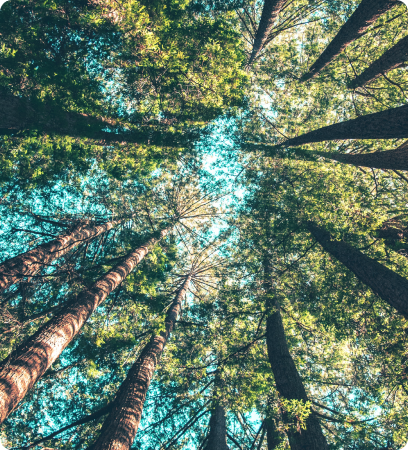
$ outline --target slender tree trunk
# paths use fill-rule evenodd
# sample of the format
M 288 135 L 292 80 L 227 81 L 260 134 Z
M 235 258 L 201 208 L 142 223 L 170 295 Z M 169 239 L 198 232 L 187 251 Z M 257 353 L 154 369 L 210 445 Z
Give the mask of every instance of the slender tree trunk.
M 251 55 L 249 60 L 248 65 L 251 65 L 254 60 L 262 49 L 277 18 L 281 10 L 284 6 L 287 0 L 264 0 L 264 4 L 262 13 L 257 32 L 255 38 Z
M 115 120 L 73 112 L 65 111 L 56 105 L 42 103 L 0 92 L 0 134 L 12 134 L 19 130 L 28 129 L 38 130 L 43 132 L 80 138 L 90 139 L 101 145 L 117 143 L 135 143 L 156 145 L 172 147 L 179 147 L 185 145 L 185 139 L 182 134 L 171 133 L 150 127 L 118 133 L 114 132 L 103 131 L 104 128 L 123 128 L 122 124 Z
M 113 228 L 116 222 L 110 222 L 100 225 L 88 225 L 81 224 L 77 226 L 70 233 L 59 236 L 58 238 L 49 242 L 42 244 L 35 248 L 17 256 L 7 260 L 0 265 L 0 293 L 24 277 L 34 276 L 42 267 L 50 264 L 53 260 L 57 259 L 66 254 L 75 247 L 81 243 L 92 239 Z
M 282 143 L 281 146 L 295 146 L 310 143 L 335 140 L 358 139 L 383 139 L 404 138 L 408 138 L 408 104 L 400 107 L 362 116 L 357 118 L 324 127 L 318 129 L 288 140 Z
M 341 262 L 377 295 L 397 310 L 401 314 L 408 319 L 408 280 L 376 261 L 370 258 L 357 249 L 343 241 L 333 240 L 328 232 L 314 223 L 309 221 L 308 228 L 312 234 L 325 250 Z
M 277 390 L 283 399 L 296 400 L 300 400 L 306 403 L 308 399 L 303 383 L 292 358 L 290 354 L 285 335 L 285 333 L 278 304 L 272 300 L 274 293 L 272 286 L 271 269 L 269 258 L 265 258 L 264 263 L 264 289 L 271 307 L 272 305 L 277 309 L 267 318 L 267 342 L 268 356 L 274 376 Z M 287 432 L 291 450 L 323 450 L 328 449 L 328 445 L 322 431 L 318 418 L 313 411 L 306 420 L 306 429 L 298 431 L 291 429 Z M 284 420 L 288 418 L 284 416 Z
M 314 152 L 313 153 L 324 157 L 344 163 L 356 166 L 360 166 L 381 169 L 385 170 L 389 169 L 394 170 L 408 170 L 408 143 L 404 143 L 403 145 L 395 149 L 362 154 L 346 154 L 336 153 Z
M 227 433 L 226 416 L 225 409 L 220 405 L 216 405 L 214 409 L 211 411 L 210 426 L 210 430 L 206 446 L 203 448 L 206 450 L 228 450 L 229 448 L 227 444 Z
M 78 333 L 96 308 L 102 303 L 111 292 L 121 284 L 128 275 L 145 256 L 151 247 L 167 234 L 167 229 L 161 231 L 159 236 L 151 238 L 142 246 L 128 254 L 119 264 L 104 275 L 89 288 L 83 291 L 30 338 L 20 346 L 0 364 L 0 424 L 7 417 L 24 397 L 27 392 L 46 371 Z
M 190 284 L 191 274 L 184 281 L 167 313 L 165 321 L 165 331 L 153 336 L 150 341 L 144 348 L 140 355 L 130 370 L 126 378 L 119 389 L 111 411 L 104 423 L 99 436 L 95 443 L 89 449 L 96 450 L 126 450 L 130 448 L 135 438 L 141 419 L 144 403 L 148 389 L 154 374 L 155 370 L 165 346 L 173 330 L 178 316 L 181 309 L 182 301 Z
M 388 11 L 395 6 L 400 4 L 400 0 L 362 0 L 357 9 L 342 27 L 334 39 L 330 43 L 318 59 L 311 67 L 307 73 L 300 80 L 305 81 L 315 77 L 345 49 L 349 45 L 364 34 L 370 25 L 374 23 L 380 16 Z
M 267 438 L 268 450 L 275 450 L 280 444 L 282 439 L 281 435 L 277 429 L 274 420 L 273 420 L 269 418 L 265 419 L 265 427 L 267 435 Z
M 384 74 L 392 70 L 405 65 L 408 63 L 408 35 L 402 39 L 394 46 L 388 50 L 378 59 L 374 62 L 350 83 L 350 88 L 356 88 L 364 85 Z

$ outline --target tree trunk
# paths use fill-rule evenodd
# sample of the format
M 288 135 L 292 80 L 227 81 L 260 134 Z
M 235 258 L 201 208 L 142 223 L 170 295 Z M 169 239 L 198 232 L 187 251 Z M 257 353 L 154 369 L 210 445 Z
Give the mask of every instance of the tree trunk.
M 281 146 L 295 146 L 310 143 L 335 140 L 358 139 L 381 139 L 408 138 L 408 104 L 400 107 L 358 117 L 357 118 L 324 127 L 318 129 L 288 140 L 282 143 Z
M 0 92 L 0 134 L 7 134 L 14 133 L 19 130 L 29 129 L 38 130 L 47 134 L 54 133 L 58 135 L 65 135 L 78 138 L 90 139 L 101 145 L 117 143 L 135 143 L 174 147 L 179 147 L 183 145 L 184 139 L 181 134 L 167 132 L 147 126 L 142 129 L 125 131 L 121 133 L 102 131 L 106 128 L 123 128 L 123 124 L 114 119 L 110 119 L 73 112 L 65 111 L 56 105 L 42 103 Z
M 392 70 L 405 65 L 408 63 L 408 35 L 402 39 L 394 46 L 388 50 L 378 59 L 374 62 L 350 83 L 350 88 L 356 88 L 364 85 L 384 74 Z
M 282 437 L 278 430 L 277 431 L 276 425 L 273 419 L 267 418 L 264 423 L 265 425 L 267 436 L 267 440 L 268 450 L 275 450 L 280 444 L 282 440 Z
M 206 445 L 204 449 L 207 450 L 228 450 L 229 448 L 227 445 L 227 433 L 226 416 L 225 409 L 220 405 L 216 405 L 214 409 L 211 411 L 210 426 L 210 430 L 208 438 Z
M 190 283 L 191 274 L 184 281 L 167 313 L 165 321 L 165 331 L 153 336 L 150 341 L 144 348 L 140 355 L 130 370 L 126 378 L 120 386 L 111 411 L 104 423 L 99 436 L 95 443 L 89 449 L 96 450 L 126 450 L 130 448 L 135 438 L 141 419 L 145 398 L 156 368 L 162 353 L 174 327 L 181 308 L 182 302 Z
M 285 4 L 287 0 L 264 0 L 264 4 L 262 13 L 257 32 L 255 38 L 251 55 L 249 60 L 248 65 L 251 65 L 254 60 L 262 49 L 277 18 L 281 10 Z
M 394 308 L 408 320 L 408 280 L 376 261 L 370 258 L 344 241 L 340 241 L 332 240 L 330 234 L 325 230 L 312 222 L 308 222 L 308 228 L 312 234 L 325 250 L 341 262 L 377 295 Z
M 302 76 L 301 81 L 305 81 L 315 77 L 330 63 L 349 45 L 364 34 L 370 25 L 374 23 L 380 16 L 394 7 L 401 4 L 399 0 L 362 0 L 358 7 L 352 15 L 342 27 L 334 39 L 330 43 L 314 64 L 311 67 L 307 73 Z
M 408 170 L 408 143 L 406 142 L 401 146 L 392 150 L 380 151 L 362 154 L 345 154 L 335 153 L 315 152 L 313 153 L 324 157 L 344 163 L 353 165 L 386 170 L 388 169 L 395 170 Z
M 279 305 L 272 300 L 274 293 L 272 286 L 270 259 L 265 257 L 264 264 L 264 289 L 265 293 L 268 297 L 269 306 L 273 306 L 277 309 L 267 318 L 267 347 L 269 360 L 275 380 L 276 388 L 282 398 L 291 400 L 294 399 L 303 401 L 305 403 L 308 399 L 303 383 L 288 349 L 285 333 L 279 309 Z M 291 450 L 323 450 L 328 449 L 328 445 L 324 436 L 316 415 L 312 412 L 306 420 L 306 429 L 298 431 L 291 428 L 287 432 Z M 288 419 L 284 413 L 284 420 Z
M 17 282 L 21 278 L 35 275 L 42 267 L 50 264 L 53 260 L 57 259 L 66 254 L 75 247 L 81 243 L 94 238 L 111 229 L 115 224 L 115 222 L 109 222 L 102 225 L 98 225 L 94 226 L 81 224 L 75 228 L 72 232 L 62 235 L 56 239 L 46 243 L 42 244 L 35 248 L 17 256 L 7 260 L 0 265 L 0 293 Z
M 78 333 L 93 312 L 106 298 L 111 292 L 121 284 L 128 275 L 145 256 L 151 247 L 167 234 L 167 229 L 161 231 L 160 236 L 151 238 L 142 246 L 128 254 L 119 264 L 104 275 L 89 288 L 82 292 L 24 343 L 20 346 L 0 364 L 0 424 L 7 417 L 24 397 L 27 392 L 46 371 Z

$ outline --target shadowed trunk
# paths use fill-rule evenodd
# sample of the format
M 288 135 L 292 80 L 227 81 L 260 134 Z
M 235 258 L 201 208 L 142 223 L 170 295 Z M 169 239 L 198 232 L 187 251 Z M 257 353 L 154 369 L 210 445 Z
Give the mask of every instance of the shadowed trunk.
M 370 258 L 357 249 L 343 241 L 332 240 L 331 235 L 325 230 L 312 222 L 308 222 L 308 228 L 312 234 L 325 250 L 341 262 L 377 295 L 394 308 L 408 320 L 408 280 L 376 261 Z
M 307 73 L 302 76 L 301 81 L 305 81 L 315 77 L 345 49 L 349 45 L 364 34 L 370 25 L 374 23 L 380 16 L 396 6 L 402 3 L 398 0 L 362 0 L 358 7 L 352 15 L 342 27 L 334 39 L 330 43 L 317 60 L 311 67 Z
M 150 341 L 144 348 L 121 385 L 115 399 L 110 413 L 103 425 L 99 436 L 95 443 L 89 447 L 93 450 L 122 450 L 129 449 L 133 443 L 139 426 L 148 389 L 154 374 L 155 370 L 165 346 L 172 332 L 181 309 L 182 301 L 190 284 L 191 274 L 184 281 L 167 313 L 165 321 L 165 331 L 153 336 Z
M 350 88 L 356 88 L 364 85 L 384 74 L 392 70 L 405 65 L 408 63 L 408 35 L 402 39 L 394 46 L 388 50 L 378 59 L 374 62 L 350 83 Z
M 46 371 L 78 333 L 96 308 L 100 305 L 113 290 L 117 288 L 148 252 L 161 238 L 167 234 L 167 229 L 161 231 L 160 236 L 152 237 L 142 246 L 128 254 L 119 264 L 104 275 L 89 288 L 80 293 L 62 310 L 43 326 L 30 338 L 20 346 L 0 364 L 0 423 L 2 423 L 24 397 L 27 392 Z
M 267 320 L 267 341 L 268 357 L 275 380 L 276 388 L 282 398 L 291 400 L 293 399 L 300 400 L 306 403 L 308 399 L 303 383 L 292 358 L 289 351 L 278 303 L 273 301 L 274 291 L 272 286 L 271 265 L 269 258 L 265 258 L 264 263 L 264 290 L 271 305 L 278 309 L 270 315 Z M 306 430 L 295 431 L 292 426 L 287 433 L 291 450 L 324 450 L 329 448 L 316 415 L 312 410 L 306 421 Z M 284 420 L 288 420 L 287 415 L 283 414 Z
M 221 405 L 217 405 L 211 412 L 210 425 L 210 430 L 207 442 L 203 450 L 228 450 L 229 448 L 227 445 L 227 433 L 226 416 L 225 409 Z
M 114 129 L 120 129 L 124 128 L 117 120 L 91 116 L 86 114 L 65 111 L 53 104 L 46 104 L 26 98 L 21 98 L 0 92 L 0 135 L 12 134 L 20 130 L 28 129 L 37 130 L 48 134 L 52 133 L 80 138 L 90 139 L 101 145 L 119 143 L 134 143 L 178 147 L 182 146 L 183 136 L 157 129 L 148 126 L 141 130 L 133 130 L 117 132 L 102 131 L 107 128 Z
M 264 420 L 267 437 L 267 440 L 268 450 L 275 450 L 280 444 L 282 440 L 282 436 L 281 435 L 276 427 L 276 425 L 273 419 L 268 418 Z
M 87 241 L 94 238 L 111 229 L 115 224 L 115 222 L 109 222 L 102 225 L 98 225 L 94 226 L 81 224 L 68 234 L 65 234 L 52 241 L 42 244 L 31 250 L 7 260 L 0 265 L 0 293 L 24 277 L 34 276 L 42 267 L 50 264 L 54 260 L 66 254 L 72 249 L 83 242 Z
M 281 146 L 293 146 L 324 141 L 354 139 L 381 139 L 408 138 L 408 104 L 400 107 L 362 116 L 357 118 L 324 127 L 318 129 L 288 140 L 282 143 Z
M 281 10 L 285 4 L 287 0 L 264 0 L 264 5 L 262 13 L 257 32 L 255 38 L 251 55 L 249 60 L 248 65 L 251 65 L 254 60 L 262 49 L 277 18 Z
M 396 170 L 408 170 L 408 143 L 405 142 L 404 144 L 396 149 L 363 154 L 344 154 L 336 153 L 314 152 L 313 153 L 324 157 L 344 163 L 353 165 L 387 170 L 387 169 Z

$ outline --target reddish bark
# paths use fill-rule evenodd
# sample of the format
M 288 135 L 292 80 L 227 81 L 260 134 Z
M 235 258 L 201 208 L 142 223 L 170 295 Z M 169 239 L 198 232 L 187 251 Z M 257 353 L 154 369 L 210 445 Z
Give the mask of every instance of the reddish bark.
M 264 46 L 266 41 L 273 26 L 281 10 L 284 6 L 287 0 L 264 0 L 264 4 L 262 13 L 257 32 L 255 38 L 251 55 L 248 64 L 250 66 Z
M 274 292 L 272 287 L 271 268 L 269 259 L 265 257 L 264 264 L 264 290 L 269 299 L 270 306 L 274 306 L 276 310 L 267 318 L 267 341 L 268 357 L 275 380 L 276 388 L 282 398 L 292 400 L 300 400 L 305 403 L 309 401 L 301 378 L 289 351 L 278 303 L 270 299 L 274 298 Z M 328 449 L 328 445 L 323 433 L 318 418 L 312 410 L 306 421 L 306 429 L 299 432 L 291 427 L 287 433 L 291 450 L 324 450 Z M 284 420 L 288 419 L 284 413 Z
M 364 34 L 371 24 L 373 24 L 380 16 L 396 6 L 401 4 L 399 0 L 362 0 L 357 9 L 343 26 L 335 37 L 305 75 L 300 80 L 305 81 L 315 77 L 343 51 L 349 45 Z
M 96 308 L 100 305 L 113 290 L 117 288 L 148 252 L 151 247 L 161 239 L 167 233 L 167 229 L 160 232 L 160 236 L 151 238 L 142 246 L 128 254 L 119 264 L 104 275 L 89 288 L 82 292 L 24 343 L 17 348 L 13 353 L 0 364 L 0 424 L 7 417 L 24 397 L 27 392 L 46 371 L 78 333 Z
M 333 240 L 328 232 L 314 223 L 309 221 L 308 228 L 312 234 L 325 250 L 341 262 L 377 295 L 394 308 L 408 320 L 408 280 L 376 261 L 370 258 L 360 251 L 347 243 L 343 241 Z
M 405 65 L 408 63 L 408 35 L 402 39 L 394 46 L 388 50 L 378 59 L 374 62 L 350 83 L 350 88 L 356 88 L 364 85 L 384 74 L 392 70 Z
M 95 443 L 89 448 L 93 450 L 122 450 L 129 449 L 133 443 L 139 426 L 143 410 L 144 402 L 157 365 L 160 359 L 161 355 L 174 327 L 181 308 L 182 302 L 190 283 L 191 274 L 184 281 L 167 313 L 165 321 L 165 331 L 153 336 L 150 341 L 144 348 L 136 361 L 133 365 L 119 389 L 110 413 L 103 425 L 99 436 Z
M 286 141 L 281 144 L 283 146 L 294 146 L 325 141 L 335 140 L 358 139 L 381 139 L 408 138 L 408 104 L 400 107 L 362 116 L 357 118 L 320 128 Z
M 210 430 L 205 448 L 205 450 L 228 450 L 229 448 L 227 445 L 227 433 L 226 416 L 225 409 L 220 405 L 216 405 L 214 409 L 211 411 L 210 426 Z
M 113 222 L 109 222 L 101 225 L 87 225 L 81 224 L 68 234 L 65 234 L 52 241 L 42 244 L 31 250 L 3 262 L 0 266 L 0 293 L 15 283 L 21 278 L 35 275 L 42 267 L 48 265 L 54 260 L 64 255 L 76 246 L 83 242 L 90 240 L 111 229 L 116 224 Z

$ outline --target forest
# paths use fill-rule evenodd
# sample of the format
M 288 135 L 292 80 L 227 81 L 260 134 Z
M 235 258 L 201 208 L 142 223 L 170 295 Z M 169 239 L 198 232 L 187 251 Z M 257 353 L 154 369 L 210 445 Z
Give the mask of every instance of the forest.
M 408 16 L 406 1 L 387 0 L 7 0 L 0 8 L 0 450 L 402 450 L 408 443 Z

